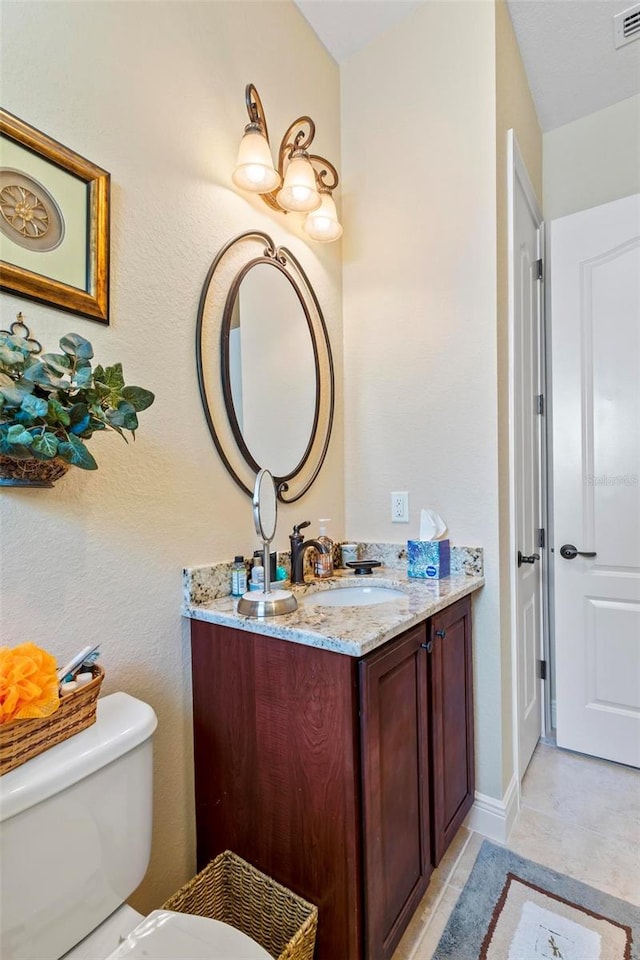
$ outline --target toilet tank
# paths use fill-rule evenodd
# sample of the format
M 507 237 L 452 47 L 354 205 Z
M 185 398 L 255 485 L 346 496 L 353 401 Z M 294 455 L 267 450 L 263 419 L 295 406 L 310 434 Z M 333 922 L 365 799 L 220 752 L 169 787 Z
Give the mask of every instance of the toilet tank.
M 144 878 L 150 855 L 152 820 L 152 736 L 158 722 L 152 707 L 120 691 L 97 701 L 97 723 L 0 778 L 0 956 L 6 960 L 58 960 L 122 904 Z

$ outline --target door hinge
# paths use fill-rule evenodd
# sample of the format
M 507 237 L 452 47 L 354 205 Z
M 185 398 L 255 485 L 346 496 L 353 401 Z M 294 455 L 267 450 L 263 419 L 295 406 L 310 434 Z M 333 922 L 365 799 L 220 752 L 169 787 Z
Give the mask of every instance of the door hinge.
M 543 260 L 539 258 L 536 262 L 536 280 L 543 280 Z
M 538 670 L 538 678 L 542 680 L 546 680 L 547 676 L 547 665 L 546 660 L 537 660 Z
M 541 394 L 536 396 L 536 411 L 538 415 L 544 415 L 544 396 L 545 395 Z
M 544 548 L 546 544 L 545 543 L 545 532 L 544 528 L 539 528 L 538 533 L 538 545 L 540 548 Z

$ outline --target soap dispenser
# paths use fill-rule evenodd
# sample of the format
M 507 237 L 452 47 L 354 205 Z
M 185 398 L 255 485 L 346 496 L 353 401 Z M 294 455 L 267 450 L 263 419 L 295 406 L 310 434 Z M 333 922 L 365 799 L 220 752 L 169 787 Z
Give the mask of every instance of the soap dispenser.
M 258 555 L 254 557 L 249 584 L 249 591 L 264 591 L 265 580 L 264 571 L 264 567 L 261 560 L 261 557 Z
M 318 542 L 323 544 L 327 549 L 327 553 L 316 552 L 316 557 L 314 567 L 315 576 L 318 578 L 325 578 L 333 576 L 334 571 L 333 554 L 334 544 L 327 532 L 331 521 L 329 518 L 319 519 L 319 531 Z

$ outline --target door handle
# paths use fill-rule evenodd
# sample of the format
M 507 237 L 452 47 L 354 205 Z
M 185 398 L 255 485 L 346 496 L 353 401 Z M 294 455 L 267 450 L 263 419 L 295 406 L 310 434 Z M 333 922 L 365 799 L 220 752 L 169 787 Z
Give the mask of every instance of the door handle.
M 537 553 L 527 556 L 523 555 L 519 549 L 517 556 L 518 563 L 518 567 L 520 567 L 524 564 L 533 564 L 540 559 L 540 555 Z
M 421 643 L 421 648 L 426 649 L 427 653 L 431 654 L 433 647 L 433 641 L 429 640 L 431 641 Z
M 565 559 L 570 560 L 574 559 L 578 555 L 583 557 L 592 558 L 598 554 L 594 551 L 580 551 L 572 544 L 565 544 L 561 547 L 560 552 L 561 556 Z

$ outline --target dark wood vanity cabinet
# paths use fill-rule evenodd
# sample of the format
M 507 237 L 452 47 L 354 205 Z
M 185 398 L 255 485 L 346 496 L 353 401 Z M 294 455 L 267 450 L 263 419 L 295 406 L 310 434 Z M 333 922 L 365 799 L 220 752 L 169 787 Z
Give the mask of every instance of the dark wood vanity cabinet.
M 389 960 L 427 885 L 433 865 L 439 860 L 473 801 L 473 742 L 470 599 L 464 598 L 359 660 L 342 654 L 199 621 L 191 621 L 198 868 L 224 849 L 231 849 L 320 908 L 315 960 Z

